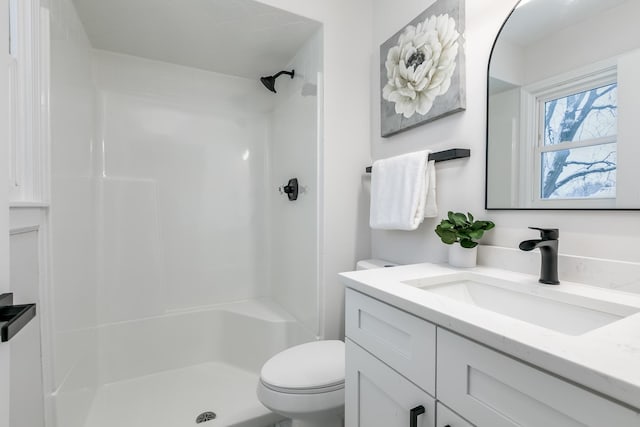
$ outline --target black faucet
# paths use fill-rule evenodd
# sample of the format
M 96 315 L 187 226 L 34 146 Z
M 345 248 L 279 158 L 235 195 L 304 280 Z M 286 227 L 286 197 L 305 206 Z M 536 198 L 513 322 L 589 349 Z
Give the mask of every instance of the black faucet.
M 539 230 L 541 235 L 541 240 L 527 240 L 520 243 L 519 248 L 524 251 L 530 251 L 538 247 L 541 253 L 541 272 L 539 282 L 545 284 L 556 285 L 560 283 L 558 279 L 558 247 L 559 229 L 549 229 L 530 227 L 530 229 Z

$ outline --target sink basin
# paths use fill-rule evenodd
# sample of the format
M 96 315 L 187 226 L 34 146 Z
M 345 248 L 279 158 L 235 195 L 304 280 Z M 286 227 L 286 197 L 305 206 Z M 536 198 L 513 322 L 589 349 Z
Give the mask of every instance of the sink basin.
M 461 273 L 441 278 L 418 279 L 403 282 L 429 292 L 467 304 L 569 335 L 578 336 L 617 321 L 640 311 L 636 308 L 560 291 L 553 286 L 524 284 L 508 281 L 473 273 Z

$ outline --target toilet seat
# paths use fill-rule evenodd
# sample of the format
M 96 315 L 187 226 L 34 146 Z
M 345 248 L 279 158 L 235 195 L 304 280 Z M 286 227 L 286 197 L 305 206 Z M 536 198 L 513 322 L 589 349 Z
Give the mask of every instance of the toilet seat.
M 336 340 L 326 340 L 307 343 L 290 348 L 276 355 L 266 362 L 261 371 L 260 381 L 267 388 L 277 392 L 291 394 L 318 394 L 344 389 L 345 369 L 345 349 L 344 342 Z
M 288 388 L 274 386 L 265 382 L 262 380 L 260 380 L 261 384 L 265 387 L 276 392 L 290 394 L 319 394 L 326 393 L 339 390 L 344 389 L 344 381 L 341 382 L 334 385 L 323 387 L 318 387 L 302 389 Z

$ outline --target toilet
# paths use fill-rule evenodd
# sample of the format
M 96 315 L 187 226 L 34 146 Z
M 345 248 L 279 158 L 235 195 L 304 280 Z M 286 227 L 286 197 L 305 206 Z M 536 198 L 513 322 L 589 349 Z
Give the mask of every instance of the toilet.
M 273 411 L 292 420 L 292 427 L 342 427 L 344 415 L 345 347 L 344 342 L 336 340 L 321 340 L 292 347 L 277 354 L 267 361 L 263 366 L 257 388 L 257 396 L 264 406 Z M 357 262 L 357 270 L 386 267 L 395 265 L 382 260 L 371 259 Z

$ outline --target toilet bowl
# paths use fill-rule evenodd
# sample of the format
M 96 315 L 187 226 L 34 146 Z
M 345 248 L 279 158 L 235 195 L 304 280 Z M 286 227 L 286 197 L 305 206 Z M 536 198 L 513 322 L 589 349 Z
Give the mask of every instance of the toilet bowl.
M 326 340 L 307 343 L 293 347 L 277 354 L 267 361 L 262 368 L 257 390 L 258 397 L 264 406 L 273 411 L 292 420 L 292 427 L 342 427 L 344 415 L 345 345 L 342 341 Z M 359 261 L 356 266 L 358 270 L 388 267 L 396 265 L 383 260 L 372 259 Z
M 258 399 L 270 410 L 291 419 L 293 427 L 341 427 L 344 411 L 345 347 L 342 341 L 327 340 L 307 343 L 290 348 L 276 355 L 266 362 L 262 369 L 257 391 Z

